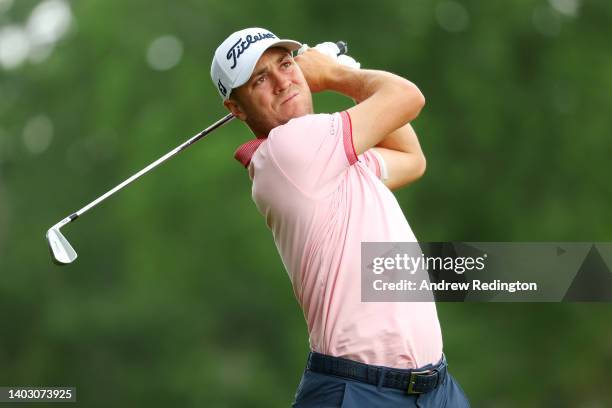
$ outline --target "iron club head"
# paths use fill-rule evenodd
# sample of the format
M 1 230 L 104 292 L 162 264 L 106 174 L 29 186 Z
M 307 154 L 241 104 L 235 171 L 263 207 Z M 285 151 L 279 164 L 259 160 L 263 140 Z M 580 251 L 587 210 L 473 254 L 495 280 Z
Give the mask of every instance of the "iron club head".
M 59 224 L 52 227 L 47 231 L 46 236 L 48 244 L 53 260 L 56 264 L 62 265 L 72 263 L 77 257 L 77 253 L 60 231 L 61 224 L 60 226 Z

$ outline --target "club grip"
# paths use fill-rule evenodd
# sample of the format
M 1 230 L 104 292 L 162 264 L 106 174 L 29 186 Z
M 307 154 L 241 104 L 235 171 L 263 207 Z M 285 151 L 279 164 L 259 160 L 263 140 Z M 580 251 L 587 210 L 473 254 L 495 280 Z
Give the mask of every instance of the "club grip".
M 338 55 L 340 55 L 347 54 L 348 50 L 348 46 L 347 42 L 343 41 L 337 41 L 336 44 L 339 49 L 339 51 Z

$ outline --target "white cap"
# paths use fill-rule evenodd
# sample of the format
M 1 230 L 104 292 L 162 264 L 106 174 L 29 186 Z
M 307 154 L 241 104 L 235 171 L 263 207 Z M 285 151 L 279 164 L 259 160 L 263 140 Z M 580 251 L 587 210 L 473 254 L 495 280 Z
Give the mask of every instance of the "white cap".
M 232 90 L 246 83 L 250 77 L 261 55 L 270 47 L 283 47 L 290 51 L 294 51 L 301 47 L 301 43 L 290 40 L 282 40 L 266 29 L 254 27 L 241 30 L 233 33 L 216 49 L 211 66 L 211 77 L 215 86 L 224 100 L 228 99 Z

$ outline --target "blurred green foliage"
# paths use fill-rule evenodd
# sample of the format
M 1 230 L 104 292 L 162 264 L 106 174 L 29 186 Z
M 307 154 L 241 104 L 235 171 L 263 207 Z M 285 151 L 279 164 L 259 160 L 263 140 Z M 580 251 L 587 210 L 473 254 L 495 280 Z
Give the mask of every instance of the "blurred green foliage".
M 427 98 L 427 106 L 414 124 L 429 162 L 424 179 L 396 194 L 413 229 L 421 241 L 609 241 L 612 237 L 609 218 L 612 189 L 610 182 L 612 55 L 607 44 L 612 35 L 612 3 L 600 0 L 434 1 L 257 1 L 70 1 L 71 25 L 47 57 L 0 70 L 0 385 L 75 385 L 80 407 L 128 406 L 281 407 L 290 405 L 308 351 L 306 327 L 271 236 L 250 198 L 250 183 L 244 170 L 231 156 L 236 146 L 252 136 L 243 124 L 232 123 L 109 200 L 64 231 L 81 256 L 74 264 L 61 268 L 51 265 L 43 234 L 53 224 L 90 201 L 226 113 L 208 76 L 212 51 L 232 31 L 249 26 L 265 26 L 280 35 L 313 44 L 342 38 L 363 67 L 395 71 L 418 84 Z M 607 304 L 438 304 L 449 365 L 476 407 L 612 407 L 612 307 Z M 153 40 L 171 34 L 182 47 L 177 64 L 166 70 L 153 69 L 149 58 Z M 24 26 L 39 0 L 1 0 L 0 35 L 16 25 Z M 351 104 L 339 95 L 316 95 L 316 111 L 339 111 Z

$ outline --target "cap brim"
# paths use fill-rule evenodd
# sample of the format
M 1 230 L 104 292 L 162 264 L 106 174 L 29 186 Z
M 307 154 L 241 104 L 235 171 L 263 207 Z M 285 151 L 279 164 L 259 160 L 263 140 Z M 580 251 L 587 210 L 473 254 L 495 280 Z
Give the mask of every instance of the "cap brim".
M 282 47 L 287 49 L 290 51 L 294 51 L 298 49 L 302 46 L 302 44 L 296 41 L 290 40 L 280 40 L 270 45 L 268 48 L 275 47 Z
M 242 70 L 238 76 L 237 80 L 232 89 L 232 90 L 241 86 L 245 84 L 249 79 L 258 61 L 263 53 L 268 49 L 274 47 L 281 47 L 286 49 L 289 51 L 294 51 L 299 49 L 303 45 L 296 41 L 283 39 L 283 40 L 274 41 L 261 50 L 258 56 L 252 60 L 252 63 L 245 65 Z M 227 94 L 229 98 L 231 92 Z

